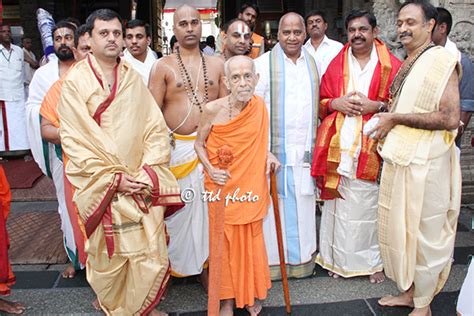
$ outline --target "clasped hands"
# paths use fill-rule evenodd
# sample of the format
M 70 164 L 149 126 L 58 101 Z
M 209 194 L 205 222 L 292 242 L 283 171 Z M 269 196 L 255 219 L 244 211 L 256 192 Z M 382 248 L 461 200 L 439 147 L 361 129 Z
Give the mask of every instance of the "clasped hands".
M 339 98 L 333 99 L 331 103 L 331 106 L 334 111 L 338 111 L 348 116 L 358 116 L 378 112 L 380 103 L 377 101 L 373 101 L 363 94 L 357 91 L 352 91 Z
M 138 182 L 135 178 L 131 176 L 126 174 L 122 174 L 122 178 L 117 189 L 118 192 L 123 193 L 126 195 L 130 195 L 142 193 L 148 188 L 148 185 L 141 182 Z

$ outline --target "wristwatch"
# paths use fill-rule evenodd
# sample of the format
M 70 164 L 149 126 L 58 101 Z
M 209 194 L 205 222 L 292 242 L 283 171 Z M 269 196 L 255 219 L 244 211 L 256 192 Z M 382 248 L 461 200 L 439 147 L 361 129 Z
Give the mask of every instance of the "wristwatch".
M 383 101 L 379 101 L 379 109 L 378 107 L 379 112 L 385 112 L 386 108 L 385 107 L 385 103 Z

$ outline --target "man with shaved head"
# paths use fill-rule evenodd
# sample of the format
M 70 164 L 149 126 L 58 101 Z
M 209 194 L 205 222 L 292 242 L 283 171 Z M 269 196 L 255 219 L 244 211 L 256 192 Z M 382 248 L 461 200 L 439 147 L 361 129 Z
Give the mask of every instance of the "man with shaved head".
M 272 162 L 278 168 L 279 164 L 275 157 L 268 151 L 268 113 L 263 99 L 253 94 L 259 77 L 255 72 L 253 61 L 248 56 L 234 56 L 225 63 L 226 85 L 230 91 L 230 95 L 206 104 L 200 124 L 195 149 L 206 171 L 205 182 L 206 191 L 220 196 L 220 201 L 209 200 L 210 237 L 210 262 L 209 315 L 216 315 L 219 308 L 219 300 L 223 301 L 220 315 L 233 315 L 233 307 L 246 308 L 251 315 L 257 315 L 262 309 L 260 300 L 266 299 L 267 291 L 271 286 L 270 277 L 263 233 L 263 219 L 267 213 L 270 202 L 267 177 Z M 232 157 L 225 166 L 222 162 L 225 155 Z
M 224 61 L 234 56 L 241 55 L 246 55 L 248 52 L 248 47 L 250 46 L 251 36 L 252 36 L 251 31 L 248 25 L 243 20 L 239 19 L 233 19 L 226 24 L 224 28 L 224 33 L 223 38 L 224 44 L 224 51 L 220 56 Z
M 282 169 L 278 174 L 279 206 L 284 218 L 282 222 L 287 268 L 290 277 L 303 277 L 311 275 L 313 271 L 316 248 L 315 203 L 315 190 L 310 174 L 311 155 L 316 133 L 319 101 L 319 80 L 316 64 L 312 56 L 302 47 L 306 36 L 304 19 L 296 13 L 288 13 L 282 17 L 279 24 L 278 37 L 279 42 L 274 48 L 257 59 L 255 63 L 260 79 L 256 89 L 256 94 L 263 97 L 269 109 L 271 125 L 271 151 L 282 164 Z M 279 260 L 275 229 L 274 218 L 271 211 L 264 223 L 264 230 L 270 265 L 272 279 L 280 278 Z
M 170 166 L 182 189 L 194 190 L 196 199 L 188 202 L 185 207 L 166 221 L 167 229 L 170 236 L 169 255 L 174 276 L 187 276 L 200 274 L 204 272 L 201 279 L 203 286 L 207 289 L 207 270 L 202 271 L 208 256 L 208 223 L 207 206 L 200 198 L 204 189 L 203 184 L 202 168 L 194 150 L 194 142 L 196 138 L 196 132 L 205 104 L 227 94 L 227 89 L 222 82 L 224 75 L 223 61 L 219 58 L 202 54 L 199 48 L 202 27 L 198 11 L 189 5 L 182 5 L 175 10 L 173 31 L 179 43 L 175 53 L 161 59 L 153 66 L 149 81 L 149 87 L 158 105 L 162 111 L 169 130 L 169 141 L 172 147 Z

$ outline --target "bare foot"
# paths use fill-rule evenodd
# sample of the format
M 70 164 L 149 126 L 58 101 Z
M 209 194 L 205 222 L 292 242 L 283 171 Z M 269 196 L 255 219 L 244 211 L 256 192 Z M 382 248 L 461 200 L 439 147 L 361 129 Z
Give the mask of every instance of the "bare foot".
M 339 278 L 341 276 L 331 271 L 328 271 L 328 274 L 329 276 L 334 278 L 335 279 Z
M 425 306 L 427 307 L 419 308 L 414 308 L 413 311 L 407 316 L 430 316 L 432 315 L 431 311 L 430 306 Z
M 25 311 L 26 307 L 23 304 L 15 302 L 8 301 L 0 298 L 0 311 L 2 311 L 11 314 L 21 314 Z
M 414 304 L 412 295 L 408 292 L 404 292 L 398 296 L 388 296 L 381 298 L 378 302 L 379 305 L 384 306 L 395 306 L 414 307 Z
M 67 267 L 62 273 L 62 277 L 67 279 L 68 278 L 74 278 L 76 274 L 76 271 L 72 263 L 69 263 Z
M 261 311 L 263 307 L 262 308 L 262 303 L 260 301 L 256 300 L 254 305 L 252 306 L 247 306 L 245 307 L 247 311 L 248 311 L 251 316 L 257 316 Z
M 221 304 L 219 316 L 233 316 L 234 300 L 232 299 L 225 299 L 227 300 L 222 300 L 222 304 Z
M 206 293 L 208 293 L 209 278 L 209 274 L 208 269 L 203 269 L 201 273 L 198 278 L 199 278 L 199 281 L 201 284 Z
M 164 312 L 156 310 L 157 309 L 153 309 L 148 315 L 153 316 L 168 316 L 168 314 Z
M 385 279 L 385 275 L 383 271 L 379 271 L 381 272 L 377 272 L 369 276 L 369 279 L 370 283 L 374 284 L 378 284 L 383 282 Z
M 101 311 L 101 307 L 98 299 L 97 297 L 92 303 L 93 306 L 96 311 Z

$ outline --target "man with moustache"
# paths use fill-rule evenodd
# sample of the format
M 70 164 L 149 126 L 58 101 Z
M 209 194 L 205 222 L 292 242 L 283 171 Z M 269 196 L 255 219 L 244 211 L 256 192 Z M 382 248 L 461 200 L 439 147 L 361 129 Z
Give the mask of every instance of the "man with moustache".
M 246 23 L 242 20 L 238 19 L 233 19 L 227 23 L 224 29 L 224 37 L 223 35 L 225 45 L 224 48 L 224 52 L 220 56 L 223 61 L 227 60 L 234 56 L 247 54 L 250 43 L 251 37 L 251 33 L 250 29 Z
M 136 19 L 127 22 L 125 26 L 125 42 L 126 48 L 124 54 L 124 59 L 131 63 L 134 69 L 139 72 L 143 79 L 145 84 L 147 84 L 151 69 L 156 60 L 156 56 L 149 46 L 151 42 L 150 26 L 142 20 Z
M 261 76 L 254 93 L 264 98 L 270 113 L 271 131 L 271 152 L 280 161 L 282 168 L 277 174 L 280 211 L 283 215 L 282 226 L 288 274 L 291 277 L 305 277 L 313 273 L 316 250 L 316 200 L 315 189 L 310 174 L 311 158 L 316 135 L 319 101 L 319 79 L 315 62 L 312 56 L 302 47 L 306 36 L 304 19 L 296 13 L 287 13 L 280 19 L 278 34 L 279 43 L 270 51 L 255 60 L 257 73 Z M 280 278 L 279 259 L 273 212 L 264 219 L 264 232 L 272 279 Z
M 376 151 L 376 142 L 367 135 L 362 134 L 363 128 L 374 114 L 384 110 L 389 97 L 389 87 L 401 63 L 377 37 L 378 31 L 376 19 L 374 15 L 365 11 L 354 10 L 348 15 L 345 22 L 349 41 L 329 65 L 321 83 L 321 99 L 319 116 L 322 120 L 319 129 L 312 169 L 312 174 L 321 190 L 320 198 L 324 201 L 320 229 L 319 253 L 315 262 L 329 271 L 329 275 L 335 278 L 341 276 L 345 278 L 368 275 L 371 283 L 381 283 L 384 279 L 383 266 L 377 239 L 378 179 L 381 160 Z
M 26 107 L 28 134 L 29 141 L 33 157 L 43 172 L 54 180 L 59 207 L 57 208 L 61 218 L 61 226 L 64 236 L 65 249 L 71 264 L 63 271 L 62 276 L 66 278 L 71 278 L 75 276 L 75 271 L 81 268 L 77 255 L 73 231 L 64 198 L 63 179 L 63 169 L 62 158 L 56 149 L 54 145 L 48 143 L 42 139 L 41 132 L 41 123 L 40 108 L 44 98 L 48 90 L 62 75 L 64 75 L 75 62 L 73 51 L 76 27 L 69 22 L 61 21 L 54 26 L 52 34 L 53 34 L 54 49 L 57 59 L 52 59 L 45 65 L 37 69 L 30 84 L 29 95 Z
M 57 189 L 57 196 L 61 210 L 62 229 L 64 232 L 64 238 L 65 246 L 71 262 L 69 266 L 61 275 L 65 278 L 71 278 L 75 276 L 76 270 L 83 269 L 86 262 L 86 256 L 84 248 L 85 244 L 84 237 L 79 223 L 75 206 L 72 200 L 73 192 L 71 185 L 64 175 L 64 166 L 68 159 L 61 150 L 61 144 L 59 136 L 59 118 L 57 111 L 63 81 L 68 72 L 66 72 L 59 80 L 54 83 L 48 91 L 44 98 L 40 108 L 41 120 L 41 135 L 44 141 L 48 142 L 48 146 L 53 147 L 59 161 L 55 162 L 62 166 L 61 171 L 57 171 L 58 175 L 52 178 Z M 75 32 L 73 52 L 76 62 L 84 59 L 90 51 L 90 47 L 88 43 L 89 36 L 86 25 L 80 25 Z M 60 172 L 63 175 L 59 176 Z
M 168 249 L 173 275 L 178 277 L 201 274 L 202 285 L 207 289 L 207 270 L 205 264 L 209 254 L 208 239 L 208 222 L 207 205 L 202 201 L 201 197 L 204 190 L 202 167 L 194 150 L 194 143 L 196 139 L 196 132 L 203 109 L 205 104 L 227 94 L 227 89 L 223 83 L 224 71 L 223 63 L 220 58 L 203 54 L 199 49 L 199 43 L 202 27 L 198 11 L 189 5 L 182 5 L 175 10 L 173 30 L 179 44 L 175 54 L 164 57 L 156 62 L 150 75 L 149 86 L 151 92 L 162 111 L 169 129 L 169 141 L 172 147 L 170 166 L 182 189 L 194 190 L 195 194 L 194 200 L 188 202 L 184 208 L 166 220 L 167 230 L 170 236 Z
M 451 266 L 461 199 L 461 174 L 459 156 L 454 142 L 460 118 L 459 76 L 460 66 L 456 57 L 443 47 L 434 45 L 431 40 L 437 14 L 436 8 L 425 1 L 407 1 L 399 9 L 397 21 L 397 33 L 407 52 L 408 56 L 394 80 L 390 90 L 392 103 L 391 112 L 378 114 L 378 122 L 371 131 L 376 139 L 385 139 L 378 150 L 384 161 L 380 187 L 378 222 L 379 226 L 379 241 L 386 275 L 395 281 L 401 294 L 380 299 L 379 304 L 383 306 L 405 306 L 414 308 L 410 315 L 432 315 L 430 305 L 435 295 L 441 291 L 448 277 Z
M 26 131 L 25 104 L 24 79 L 24 54 L 21 48 L 11 43 L 11 31 L 9 25 L 0 23 L 0 110 L 1 114 L 0 133 L 0 152 L 5 152 L 15 151 L 17 155 L 26 154 L 29 147 Z
M 307 15 L 305 20 L 306 24 L 306 30 L 310 37 L 304 46 L 312 55 L 316 62 L 320 79 L 324 74 L 329 64 L 332 60 L 344 46 L 339 42 L 328 38 L 326 34 L 328 26 L 324 12 L 315 10 Z
M 119 58 L 123 45 L 122 21 L 117 13 L 108 9 L 99 9 L 90 14 L 86 22 L 90 36 L 91 54 L 74 66 L 64 79 L 58 110 L 60 121 L 60 135 L 62 147 L 68 159 L 65 170 L 69 181 L 75 190 L 74 201 L 88 239 L 86 244 L 87 258 L 86 269 L 88 282 L 97 295 L 99 305 L 107 315 L 165 315 L 153 309 L 161 300 L 169 278 L 169 262 L 166 249 L 166 236 L 163 218 L 182 206 L 178 184 L 168 168 L 170 150 L 165 122 L 159 109 L 141 77 L 130 65 Z

